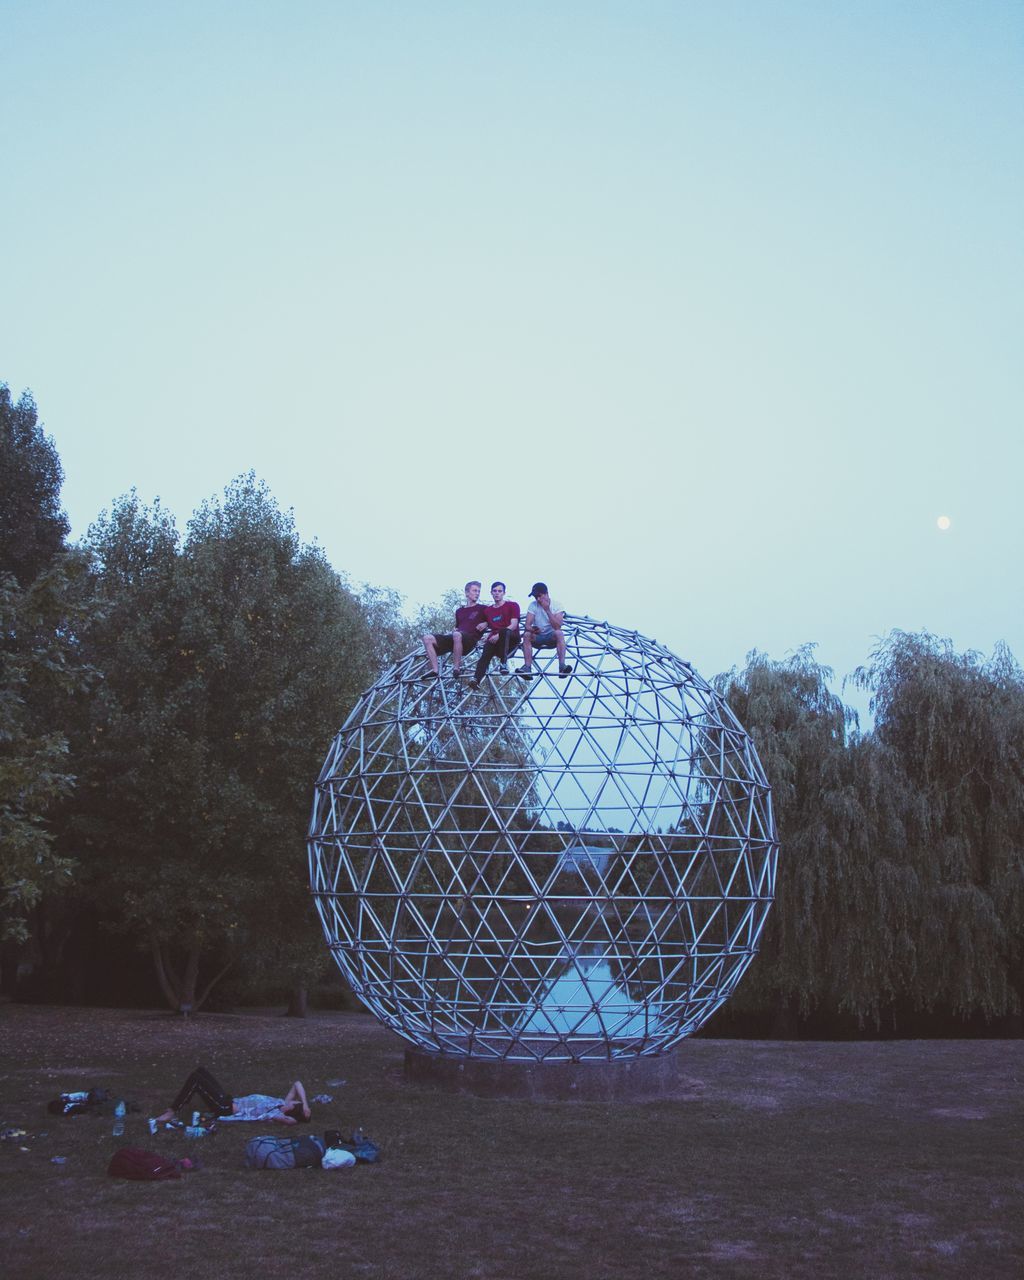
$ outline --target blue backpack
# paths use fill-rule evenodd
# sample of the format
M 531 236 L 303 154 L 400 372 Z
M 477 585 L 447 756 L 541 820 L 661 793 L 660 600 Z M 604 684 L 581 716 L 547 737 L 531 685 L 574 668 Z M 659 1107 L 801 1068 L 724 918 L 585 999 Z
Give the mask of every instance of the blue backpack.
M 254 1137 L 247 1142 L 245 1152 L 245 1164 L 247 1168 L 280 1170 L 320 1166 L 324 1152 L 323 1142 L 309 1134 L 298 1138 L 267 1136 Z

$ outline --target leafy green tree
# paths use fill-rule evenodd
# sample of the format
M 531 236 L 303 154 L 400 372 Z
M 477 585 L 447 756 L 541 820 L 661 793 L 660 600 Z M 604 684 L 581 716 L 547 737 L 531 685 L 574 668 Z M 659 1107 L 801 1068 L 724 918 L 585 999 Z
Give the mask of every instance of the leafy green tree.
M 67 884 L 74 863 L 57 852 L 51 820 L 60 800 L 70 793 L 75 782 L 68 756 L 68 743 L 52 713 L 86 683 L 89 673 L 79 660 L 74 635 L 85 614 L 85 594 L 81 587 L 88 568 L 84 557 L 71 554 L 59 556 L 23 590 L 11 575 L 0 575 L 0 865 L 0 939 L 22 941 L 28 937 L 27 915 L 46 889 Z
M 38 425 L 35 405 L 27 392 L 14 404 L 7 386 L 0 383 L 0 940 L 5 940 L 2 953 L 4 990 L 11 991 L 21 942 L 28 938 L 28 916 L 46 890 L 68 882 L 73 862 L 56 851 L 54 824 L 61 803 L 75 784 L 62 728 L 70 699 L 89 677 L 78 655 L 77 634 L 84 614 L 86 558 L 64 548 L 69 523 L 60 505 L 61 465 L 55 447 Z
M 317 548 L 300 544 L 291 516 L 281 512 L 266 488 L 250 474 L 232 482 L 222 501 L 207 503 L 192 517 L 184 543 L 163 511 L 142 506 L 134 494 L 122 500 L 90 530 L 89 543 L 102 567 L 97 586 L 106 608 L 88 637 L 92 652 L 108 673 L 88 726 L 91 810 L 81 819 L 96 854 L 95 892 L 115 893 L 122 924 L 148 941 L 162 990 L 171 1007 L 199 1007 L 227 967 L 272 954 L 302 969 L 318 938 L 309 903 L 303 844 L 314 782 L 327 745 L 348 707 L 376 671 L 377 653 L 364 608 Z
M 38 424 L 36 405 L 27 391 L 14 404 L 7 385 L 0 383 L 0 572 L 12 574 L 20 586 L 25 587 L 63 550 L 70 525 L 59 501 L 63 472 L 57 449 Z

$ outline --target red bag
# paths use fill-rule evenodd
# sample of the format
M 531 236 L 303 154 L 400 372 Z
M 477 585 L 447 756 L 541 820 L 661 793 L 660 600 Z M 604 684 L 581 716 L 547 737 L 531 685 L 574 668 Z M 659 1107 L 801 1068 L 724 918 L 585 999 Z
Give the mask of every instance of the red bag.
M 180 1178 L 181 1174 L 175 1163 L 157 1153 L 135 1148 L 122 1148 L 114 1153 L 107 1170 L 109 1176 L 142 1181 L 174 1179 Z

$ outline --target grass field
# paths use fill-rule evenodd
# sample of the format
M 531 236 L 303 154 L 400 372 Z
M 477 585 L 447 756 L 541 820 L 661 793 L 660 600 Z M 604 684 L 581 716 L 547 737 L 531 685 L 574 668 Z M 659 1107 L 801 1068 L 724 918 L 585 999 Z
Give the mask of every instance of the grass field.
M 0 1007 L 0 1127 L 24 1127 L 29 1137 L 0 1144 L 0 1271 L 7 1277 L 254 1277 L 533 1278 L 920 1276 L 987 1278 L 1024 1276 L 1024 1041 L 812 1043 L 695 1040 L 680 1049 L 686 1084 L 678 1099 L 626 1106 L 510 1102 L 440 1095 L 406 1086 L 401 1075 L 402 1045 L 366 1014 L 316 1014 L 301 1022 L 267 1014 L 203 1015 L 187 1023 L 159 1013 L 4 1005 Z M 361 1124 L 383 1147 L 383 1163 L 347 1171 L 249 1172 L 241 1165 L 245 1139 L 268 1127 L 241 1126 L 195 1143 L 175 1134 L 149 1138 L 144 1117 L 163 1106 L 198 1060 L 238 1093 L 283 1090 L 295 1076 L 335 1101 L 314 1111 L 314 1130 Z M 106 1177 L 110 1153 L 122 1144 L 203 1156 L 204 1168 L 177 1182 L 133 1185 Z M 50 1118 L 44 1104 L 61 1089 L 102 1085 L 141 1104 L 122 1141 L 111 1137 L 111 1117 Z

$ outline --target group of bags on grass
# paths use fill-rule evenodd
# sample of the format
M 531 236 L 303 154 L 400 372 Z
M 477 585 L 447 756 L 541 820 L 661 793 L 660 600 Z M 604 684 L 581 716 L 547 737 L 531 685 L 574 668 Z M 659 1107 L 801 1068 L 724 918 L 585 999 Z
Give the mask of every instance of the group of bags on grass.
M 379 1149 L 370 1139 L 348 1140 L 333 1136 L 329 1146 L 315 1136 L 304 1135 L 295 1139 L 270 1136 L 255 1137 L 246 1142 L 245 1167 L 255 1169 L 287 1169 L 319 1166 L 326 1169 L 351 1167 L 357 1163 L 375 1163 L 379 1158 Z
M 325 1169 L 349 1168 L 358 1163 L 375 1163 L 379 1158 L 379 1148 L 370 1140 L 364 1138 L 358 1141 L 337 1138 L 332 1135 L 332 1146 L 312 1134 L 292 1138 L 269 1136 L 254 1137 L 245 1144 L 245 1164 L 247 1168 L 281 1170 L 319 1167 Z M 173 1160 L 158 1153 L 136 1148 L 122 1148 L 115 1152 L 108 1167 L 109 1176 L 140 1181 L 163 1180 L 182 1177 L 182 1162 Z
M 378 1146 L 359 1132 L 351 1138 L 343 1138 L 337 1130 L 330 1130 L 321 1138 L 311 1135 L 297 1137 L 257 1136 L 246 1142 L 245 1163 L 246 1168 L 281 1170 L 318 1167 L 325 1169 L 349 1168 L 358 1163 L 376 1163 L 380 1155 Z M 159 1153 L 139 1148 L 124 1147 L 115 1152 L 108 1167 L 109 1176 L 139 1181 L 149 1181 L 180 1178 L 183 1171 L 195 1167 L 190 1160 L 175 1160 Z M 64 1093 L 47 1104 L 48 1113 L 63 1116 L 103 1112 L 109 1108 L 111 1100 L 106 1090 L 93 1089 L 88 1091 Z M 129 1110 L 137 1111 L 138 1107 L 130 1103 Z

